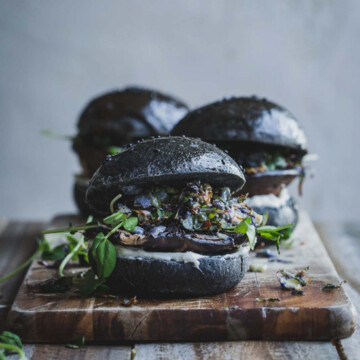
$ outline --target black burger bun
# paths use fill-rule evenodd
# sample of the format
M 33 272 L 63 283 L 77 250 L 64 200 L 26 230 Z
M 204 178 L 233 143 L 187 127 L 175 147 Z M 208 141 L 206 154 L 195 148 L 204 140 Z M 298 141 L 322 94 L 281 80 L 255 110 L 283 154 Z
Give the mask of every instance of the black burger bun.
M 137 87 L 129 87 L 122 90 L 118 90 L 106 93 L 91 100 L 81 113 L 78 123 L 78 134 L 73 144 L 73 148 L 80 158 L 81 165 L 88 176 L 92 175 L 100 165 L 107 153 L 107 148 L 112 146 L 121 147 L 140 139 L 159 135 L 163 136 L 168 134 L 175 124 L 187 114 L 189 108 L 183 102 L 169 95 L 153 90 Z
M 134 140 L 156 135 L 168 135 L 173 126 L 188 112 L 188 107 L 181 101 L 171 96 L 159 92 L 155 90 L 134 87 L 130 87 L 122 90 L 114 91 L 105 94 L 95 98 L 87 105 L 80 116 L 78 124 L 79 135 L 90 140 L 94 137 L 105 137 L 113 141 L 108 145 L 119 145 L 126 144 Z
M 205 141 L 217 143 L 222 142 L 253 143 L 262 144 L 293 149 L 304 154 L 307 152 L 307 142 L 304 132 L 295 118 L 290 112 L 281 106 L 267 100 L 254 97 L 236 97 L 215 102 L 192 111 L 187 114 L 173 129 L 172 135 L 184 135 L 194 137 L 199 137 Z
M 194 180 L 209 182 L 212 186 L 229 187 L 233 193 L 241 188 L 245 181 L 243 172 L 233 159 L 215 146 L 196 139 L 183 137 L 163 137 L 159 138 L 144 140 L 128 147 L 123 151 L 113 156 L 108 156 L 101 166 L 91 178 L 86 195 L 86 203 L 97 214 L 107 215 L 110 211 L 109 205 L 112 199 L 120 193 L 135 192 L 134 188 L 152 185 L 159 183 L 174 185 L 178 183 L 184 183 Z
M 141 295 L 148 297 L 157 296 L 184 296 L 188 297 L 218 294 L 228 290 L 237 285 L 242 279 L 248 270 L 249 266 L 249 259 L 248 255 L 239 255 L 230 257 L 229 255 L 215 255 L 211 256 L 205 256 L 199 260 L 199 268 L 196 268 L 193 263 L 186 263 L 178 261 L 149 258 L 117 258 L 115 269 L 108 279 L 107 284 L 113 293 Z M 91 250 L 90 253 L 90 260 L 96 272 L 96 266 L 91 258 Z

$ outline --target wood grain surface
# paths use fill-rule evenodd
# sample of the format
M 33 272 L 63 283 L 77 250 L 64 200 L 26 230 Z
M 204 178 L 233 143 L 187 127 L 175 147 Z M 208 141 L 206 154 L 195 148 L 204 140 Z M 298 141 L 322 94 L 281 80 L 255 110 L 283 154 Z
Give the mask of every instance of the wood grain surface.
M 266 259 L 254 258 L 252 263 L 267 263 L 268 269 L 263 273 L 248 273 L 239 285 L 227 293 L 215 296 L 192 299 L 152 300 L 139 298 L 139 304 L 129 308 L 120 306 L 122 298 L 117 300 L 98 298 L 83 299 L 65 294 L 52 294 L 48 295 L 31 293 L 26 285 L 46 279 L 54 275 L 54 271 L 46 269 L 34 262 L 26 276 L 11 310 L 9 319 L 11 328 L 22 336 L 25 341 L 46 342 L 68 342 L 83 336 L 89 341 L 202 341 L 259 339 L 278 340 L 324 340 L 344 338 L 351 335 L 355 328 L 354 308 L 342 289 L 330 292 L 324 292 L 320 289 L 328 282 L 339 283 L 338 276 L 311 222 L 305 214 L 301 214 L 300 223 L 294 235 L 296 239 L 294 245 L 289 249 L 282 249 L 281 258 L 292 261 L 289 265 L 270 261 Z M 290 270 L 301 269 L 309 265 L 313 281 L 305 288 L 306 296 L 294 296 L 288 291 L 281 289 L 275 274 L 280 267 Z M 255 301 L 259 297 L 280 297 L 281 301 L 272 303 Z M 74 268 L 68 271 L 72 273 L 81 270 Z
M 356 309 L 357 317 L 359 320 L 360 308 L 360 282 L 359 278 L 360 270 L 360 223 L 344 223 L 334 222 L 332 223 L 325 223 L 317 224 L 317 228 L 331 257 L 340 276 L 347 281 L 347 284 L 343 287 L 351 299 Z M 349 338 L 335 342 L 341 359 L 348 359 L 357 360 L 360 356 L 360 332 L 358 323 L 355 333 Z

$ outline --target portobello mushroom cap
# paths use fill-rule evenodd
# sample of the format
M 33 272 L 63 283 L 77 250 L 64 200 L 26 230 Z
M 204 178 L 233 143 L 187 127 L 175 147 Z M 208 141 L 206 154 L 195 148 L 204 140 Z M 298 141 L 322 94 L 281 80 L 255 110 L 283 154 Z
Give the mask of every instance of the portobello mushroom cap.
M 212 103 L 192 111 L 187 114 L 174 128 L 171 133 L 173 135 L 184 135 L 194 137 L 199 137 L 205 141 L 214 142 L 243 142 L 264 144 L 279 147 L 290 148 L 304 154 L 307 152 L 307 142 L 304 132 L 295 118 L 288 110 L 268 100 L 255 97 L 234 97 Z
M 161 135 L 168 135 L 173 126 L 188 112 L 188 107 L 182 102 L 168 95 L 152 90 L 134 87 L 131 87 L 107 93 L 90 101 L 81 114 L 78 123 L 79 137 L 93 143 L 95 138 L 102 139 L 109 141 L 107 145 L 120 146 L 125 145 L 132 141 L 146 137 Z
M 141 295 L 148 297 L 163 295 L 166 296 L 201 296 L 221 293 L 234 287 L 240 282 L 248 270 L 249 266 L 249 258 L 247 254 L 240 254 L 236 256 L 232 256 L 226 255 L 219 255 L 205 256 L 199 259 L 199 269 L 192 264 L 173 260 L 165 260 L 153 258 L 143 258 L 139 257 L 127 258 L 117 257 L 115 268 L 113 272 L 107 280 L 107 284 L 113 293 Z M 89 250 L 89 261 L 96 272 L 96 265 Z
M 285 169 L 283 170 L 269 170 L 264 172 L 260 172 L 255 174 L 246 174 L 246 182 L 240 193 L 244 194 L 248 194 L 250 196 L 272 194 L 279 196 L 284 187 L 288 185 L 296 178 L 300 175 L 300 169 Z
M 160 183 L 169 185 L 184 184 L 192 180 L 200 180 L 204 182 L 208 182 L 213 186 L 223 187 L 227 186 L 234 192 L 240 189 L 245 181 L 243 172 L 233 159 L 215 146 L 197 139 L 182 137 L 165 137 L 141 141 L 134 145 L 130 145 L 123 151 L 113 156 L 108 156 L 90 181 L 86 194 L 86 202 L 95 214 L 106 215 L 110 213 L 110 204 L 113 198 L 119 194 L 127 194 L 148 186 Z

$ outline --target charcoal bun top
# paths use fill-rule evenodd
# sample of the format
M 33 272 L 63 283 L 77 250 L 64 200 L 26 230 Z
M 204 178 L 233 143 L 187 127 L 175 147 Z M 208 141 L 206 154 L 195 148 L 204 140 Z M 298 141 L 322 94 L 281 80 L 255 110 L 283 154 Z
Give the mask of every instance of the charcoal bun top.
M 172 186 L 181 185 L 187 182 L 197 180 L 208 182 L 213 186 L 228 187 L 234 192 L 242 187 L 245 181 L 243 172 L 233 159 L 215 146 L 197 139 L 182 137 L 161 137 L 145 140 L 129 146 L 123 151 L 113 156 L 108 156 L 92 177 L 86 195 L 86 201 L 96 214 L 106 214 L 110 211 L 109 206 L 112 199 L 120 193 L 126 194 L 140 188 L 147 187 L 159 183 L 166 184 Z
M 173 126 L 188 112 L 188 107 L 181 101 L 168 95 L 153 90 L 136 87 L 129 87 L 122 90 L 118 90 L 107 93 L 93 99 L 85 108 L 81 114 L 78 123 L 79 137 L 90 142 L 96 142 L 96 137 L 102 141 L 105 137 L 109 145 L 121 146 L 134 140 L 156 135 L 168 135 Z
M 268 100 L 255 97 L 236 97 L 215 102 L 189 112 L 175 127 L 172 132 L 172 135 L 184 135 L 194 137 L 199 137 L 205 141 L 216 142 L 239 142 L 258 143 L 266 145 L 271 145 L 289 148 L 299 151 L 301 153 L 307 153 L 307 142 L 304 132 L 295 118 L 288 110 Z

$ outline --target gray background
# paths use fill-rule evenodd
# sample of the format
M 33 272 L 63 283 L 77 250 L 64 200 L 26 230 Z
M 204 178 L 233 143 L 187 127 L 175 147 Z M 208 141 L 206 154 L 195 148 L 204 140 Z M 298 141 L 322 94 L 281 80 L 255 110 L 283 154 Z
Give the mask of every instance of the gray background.
M 177 95 L 194 107 L 213 101 L 225 96 L 257 94 L 283 104 L 296 115 L 307 132 L 311 151 L 320 155 L 320 159 L 315 165 L 315 177 L 306 181 L 301 204 L 317 219 L 358 219 L 360 173 L 359 164 L 359 73 L 360 1 L 311 0 L 243 1 L 234 0 L 220 1 L 60 1 L 38 0 L 28 1 L 0 0 L 0 216 L 15 218 L 50 218 L 54 213 L 74 211 L 71 193 L 73 175 L 80 169 L 68 142 L 44 138 L 40 134 L 41 129 L 48 128 L 64 134 L 74 134 L 78 114 L 90 98 L 105 91 L 131 84 L 149 86 Z

